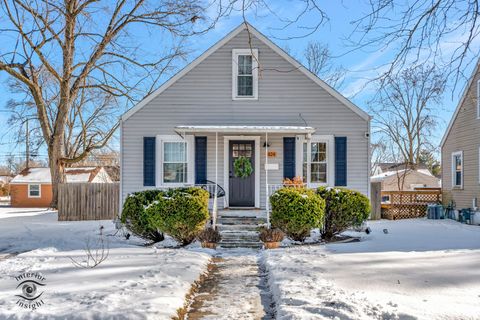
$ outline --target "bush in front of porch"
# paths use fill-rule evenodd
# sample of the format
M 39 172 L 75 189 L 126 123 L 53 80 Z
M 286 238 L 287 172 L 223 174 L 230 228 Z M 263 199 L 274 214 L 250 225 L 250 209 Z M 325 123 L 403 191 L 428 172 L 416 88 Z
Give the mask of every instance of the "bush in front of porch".
M 149 222 L 148 214 L 145 209 L 149 205 L 154 201 L 158 194 L 162 192 L 161 190 L 145 190 L 147 191 L 137 192 L 129 195 L 125 201 L 122 212 L 121 221 L 131 233 L 143 239 L 154 242 L 164 241 L 164 234 Z
M 209 194 L 206 190 L 196 187 L 188 188 L 175 188 L 163 191 L 157 195 L 155 199 L 146 209 L 149 222 L 151 226 L 166 233 L 179 242 L 182 246 L 190 244 L 204 228 L 209 218 L 208 206 Z
M 360 226 L 369 217 L 370 211 L 370 201 L 366 196 L 359 192 L 344 188 L 321 187 L 316 190 L 318 195 L 324 199 L 326 204 L 325 211 L 325 220 L 323 226 L 320 230 L 322 238 L 328 241 L 345 230 L 351 227 Z
M 305 188 L 285 187 L 276 191 L 270 198 L 272 208 L 271 219 L 272 226 L 281 230 L 291 239 L 297 241 L 303 241 L 309 236 L 312 229 L 321 227 L 323 223 L 325 202 L 315 191 Z

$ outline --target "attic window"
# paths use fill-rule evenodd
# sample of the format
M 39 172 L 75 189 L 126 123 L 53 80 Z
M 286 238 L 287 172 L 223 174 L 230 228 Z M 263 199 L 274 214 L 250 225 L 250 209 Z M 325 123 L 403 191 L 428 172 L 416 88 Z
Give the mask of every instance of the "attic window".
M 234 49 L 232 52 L 232 73 L 233 77 L 232 82 L 232 100 L 258 100 L 258 49 Z

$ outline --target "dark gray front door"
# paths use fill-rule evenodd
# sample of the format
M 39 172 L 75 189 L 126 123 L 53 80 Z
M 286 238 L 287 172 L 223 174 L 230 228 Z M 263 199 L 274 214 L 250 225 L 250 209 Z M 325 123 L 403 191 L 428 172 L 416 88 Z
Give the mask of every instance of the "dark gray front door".
M 236 177 L 234 173 L 234 162 L 238 157 L 243 156 L 249 158 L 253 169 L 255 168 L 255 157 L 254 153 L 255 147 L 255 141 L 244 141 L 246 140 L 236 141 L 231 140 L 229 146 L 229 207 L 254 207 L 255 203 L 255 169 L 249 177 L 245 178 Z

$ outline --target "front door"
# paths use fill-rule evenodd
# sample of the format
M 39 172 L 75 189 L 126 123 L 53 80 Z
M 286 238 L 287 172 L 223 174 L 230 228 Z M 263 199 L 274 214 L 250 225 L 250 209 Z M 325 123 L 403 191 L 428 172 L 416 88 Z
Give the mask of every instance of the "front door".
M 229 153 L 230 157 L 229 162 L 229 207 L 255 207 L 255 157 L 254 153 L 255 147 L 255 141 L 247 141 L 243 140 L 237 141 L 231 140 L 229 146 Z M 244 157 L 249 160 L 253 171 L 248 177 L 237 177 L 234 168 L 235 161 L 240 157 Z

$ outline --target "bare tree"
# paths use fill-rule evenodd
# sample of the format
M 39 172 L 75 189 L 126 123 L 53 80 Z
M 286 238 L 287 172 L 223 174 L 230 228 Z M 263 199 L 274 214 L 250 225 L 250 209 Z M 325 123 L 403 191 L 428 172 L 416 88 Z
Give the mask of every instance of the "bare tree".
M 184 56 L 184 45 L 188 37 L 208 31 L 220 17 L 231 14 L 233 10 L 240 12 L 245 22 L 247 11 L 256 14 L 265 10 L 275 15 L 282 24 L 282 29 L 297 24 L 302 17 L 318 16 L 311 25 L 301 25 L 301 38 L 316 31 L 327 18 L 315 0 L 297 0 L 301 5 L 298 13 L 289 18 L 280 17 L 270 5 L 275 2 L 263 0 L 198 1 L 192 0 L 164 0 L 160 1 L 142 0 L 65 0 L 61 1 L 25 0 L 0 0 L 1 15 L 0 20 L 0 71 L 4 71 L 15 81 L 14 85 L 23 89 L 30 108 L 26 113 L 37 119 L 48 154 L 52 180 L 53 197 L 52 206 L 56 207 L 58 186 L 65 179 L 64 168 L 85 158 L 89 153 L 106 145 L 118 127 L 108 116 L 119 106 L 130 106 L 157 87 L 158 83 L 176 60 Z M 101 121 L 104 117 L 111 121 Z
M 381 163 L 385 162 L 388 160 L 388 156 L 387 147 L 385 143 L 381 141 L 371 143 L 371 150 L 370 148 L 371 153 L 370 170 L 370 174 L 371 176 L 375 175 L 375 172 Z
M 466 68 L 474 61 L 478 60 L 478 43 L 480 31 L 480 0 L 431 0 L 409 1 L 381 0 L 368 0 L 370 7 L 370 12 L 353 22 L 356 27 L 352 39 L 358 48 L 369 48 L 394 49 L 394 57 L 388 65 L 387 69 L 379 76 L 382 78 L 406 67 L 426 63 L 447 67 L 446 74 L 453 76 L 456 84 Z
M 38 120 L 47 149 L 52 178 L 53 194 L 52 206 L 56 206 L 58 182 L 64 182 L 64 166 L 82 160 L 93 150 L 104 147 L 118 126 L 115 121 L 101 126 L 93 120 L 113 106 L 127 103 L 152 90 L 172 59 L 183 54 L 179 47 L 183 38 L 196 33 L 193 23 L 200 18 L 204 9 L 197 1 L 187 0 L 154 2 L 143 0 L 128 1 L 118 0 L 103 4 L 99 1 L 85 0 L 46 1 L 2 0 L 0 4 L 2 15 L 0 34 L 2 45 L 0 52 L 0 71 L 5 71 L 26 89 L 31 100 L 32 110 Z M 166 55 L 163 49 L 155 53 L 144 54 L 141 41 L 132 34 L 141 31 L 151 34 L 155 31 L 159 44 L 172 48 Z M 204 25 L 201 31 L 208 29 L 209 25 Z M 70 148 L 64 148 L 67 140 Z
M 338 89 L 342 84 L 346 71 L 341 67 L 335 67 L 332 63 L 332 58 L 331 53 L 327 45 L 325 45 L 319 42 L 309 42 L 306 47 L 304 51 L 304 56 L 308 70 L 317 75 L 331 86 Z
M 398 161 L 412 168 L 419 163 L 421 151 L 431 145 L 431 133 L 438 123 L 435 113 L 438 108 L 445 85 L 445 77 L 437 68 L 428 66 L 415 66 L 405 70 L 395 77 L 391 76 L 387 77 L 383 83 L 379 84 L 378 93 L 370 104 L 373 117 L 373 128 L 378 137 L 387 143 L 391 143 L 394 148 L 392 153 Z

